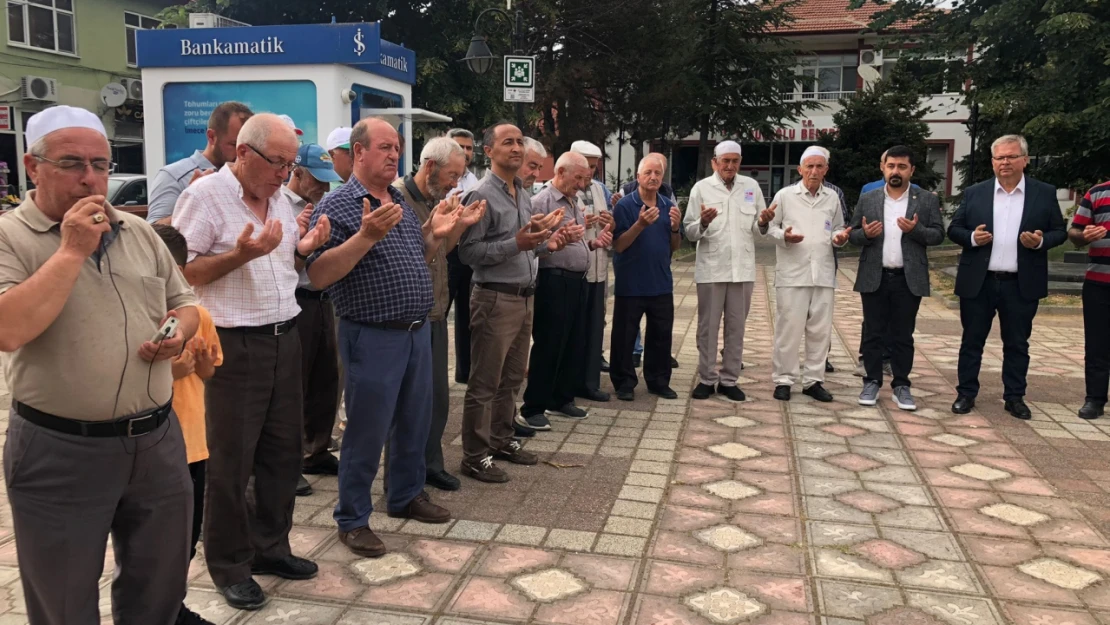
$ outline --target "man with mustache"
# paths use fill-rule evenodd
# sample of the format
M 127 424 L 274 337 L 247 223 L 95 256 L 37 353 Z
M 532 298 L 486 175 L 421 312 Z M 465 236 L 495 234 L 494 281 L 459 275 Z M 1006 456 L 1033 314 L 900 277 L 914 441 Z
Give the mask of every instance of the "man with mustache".
M 866 370 L 859 405 L 876 406 L 884 375 L 882 359 L 885 341 L 891 352 L 892 394 L 899 409 L 916 410 L 909 379 L 914 357 L 913 334 L 921 298 L 929 294 L 929 268 L 926 247 L 940 244 L 945 239 L 938 198 L 933 194 L 909 188 L 915 162 L 912 150 L 904 146 L 893 146 L 883 155 L 882 170 L 886 183 L 885 188 L 862 194 L 854 214 L 850 242 L 862 248 L 855 288 L 861 294 L 864 318 L 863 359 Z

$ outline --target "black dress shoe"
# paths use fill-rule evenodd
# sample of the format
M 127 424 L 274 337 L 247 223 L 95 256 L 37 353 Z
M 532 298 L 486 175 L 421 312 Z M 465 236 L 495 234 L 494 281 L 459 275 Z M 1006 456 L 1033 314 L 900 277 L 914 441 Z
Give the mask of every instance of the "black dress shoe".
M 634 390 L 617 390 L 617 396 L 618 400 L 630 402 L 635 400 Z
M 1095 419 L 1104 414 L 1105 402 L 1086 401 L 1078 412 L 1078 417 L 1085 419 Z
M 198 614 L 189 609 L 185 604 L 182 604 L 175 620 L 174 625 L 214 625 L 212 622 L 205 619 Z
M 1018 419 L 1027 420 L 1031 419 L 1031 411 L 1021 398 L 1011 400 L 1007 400 L 1004 405 L 1005 410 Z
M 828 359 L 827 358 L 825 365 L 825 372 L 827 373 L 831 373 L 835 372 L 835 368 L 834 367 Z
M 308 496 L 313 494 L 313 488 L 303 476 L 299 476 L 297 487 L 295 493 L 299 497 Z
M 670 365 L 672 369 L 680 367 L 678 362 L 677 359 L 672 356 L 671 358 L 670 356 Z
M 700 383 L 691 391 L 691 396 L 693 399 L 702 400 L 708 399 L 715 391 L 714 386 L 708 384 Z
M 732 401 L 740 402 L 745 401 L 746 397 L 744 392 L 737 386 L 733 385 L 730 386 L 719 384 L 717 388 L 717 392 Z
M 426 473 L 426 484 L 445 491 L 454 491 L 460 489 L 461 483 L 459 479 L 445 471 L 436 471 Z
M 605 358 L 601 358 L 600 371 L 603 372 L 610 372 L 610 364 Z
M 220 589 L 228 605 L 236 609 L 254 611 L 262 608 L 268 603 L 268 599 L 257 582 L 252 579 Z
M 959 395 L 951 407 L 951 411 L 955 414 L 967 414 L 975 407 L 975 399 L 971 397 L 963 395 Z
M 803 394 L 809 396 L 819 402 L 826 403 L 832 402 L 834 398 L 829 391 L 826 390 L 820 382 L 816 382 L 809 387 L 803 390 Z
M 676 392 L 669 387 L 655 388 L 654 389 L 649 387 L 648 389 L 648 393 L 656 395 L 664 399 L 676 399 L 678 396 Z
M 315 578 L 318 572 L 318 566 L 312 561 L 292 555 L 288 555 L 284 559 L 268 561 L 256 561 L 251 567 L 252 575 L 272 575 L 291 580 L 305 580 Z
M 302 467 L 302 474 L 309 475 L 338 475 L 339 467 L 339 460 L 334 455 L 327 453 Z
M 633 368 L 640 368 L 642 364 L 642 354 L 633 354 Z
M 610 401 L 610 395 L 607 393 L 599 390 L 591 389 L 583 390 L 576 394 L 577 397 L 591 401 L 597 402 L 601 402 L 601 403 Z
M 777 400 L 784 401 L 790 401 L 791 397 L 791 387 L 787 385 L 778 385 L 775 389 L 773 394 L 773 398 Z

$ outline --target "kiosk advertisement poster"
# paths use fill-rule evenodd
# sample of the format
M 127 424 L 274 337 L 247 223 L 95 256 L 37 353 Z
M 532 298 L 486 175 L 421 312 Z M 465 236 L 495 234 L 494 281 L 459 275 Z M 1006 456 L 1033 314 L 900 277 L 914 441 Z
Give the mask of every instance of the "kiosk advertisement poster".
M 165 85 L 163 92 L 165 152 L 165 162 L 171 163 L 191 155 L 197 149 L 203 150 L 206 144 L 205 134 L 209 117 L 219 103 L 232 100 L 244 103 L 257 113 L 266 112 L 289 115 L 304 134 L 299 138 L 304 143 L 318 143 L 316 86 L 311 80 L 299 81 L 217 82 L 170 83 Z

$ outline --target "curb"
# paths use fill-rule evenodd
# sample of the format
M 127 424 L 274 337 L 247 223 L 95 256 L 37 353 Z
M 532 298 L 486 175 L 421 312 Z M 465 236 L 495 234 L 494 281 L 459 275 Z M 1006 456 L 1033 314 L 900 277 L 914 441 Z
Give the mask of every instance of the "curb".
M 1039 306 L 1036 314 L 1047 314 L 1056 315 L 1075 316 L 1082 315 L 1082 308 L 1078 306 L 1073 307 L 1069 306 Z M 959 307 L 959 299 L 949 299 L 948 295 L 933 293 L 929 296 L 942 303 L 950 310 L 957 310 Z

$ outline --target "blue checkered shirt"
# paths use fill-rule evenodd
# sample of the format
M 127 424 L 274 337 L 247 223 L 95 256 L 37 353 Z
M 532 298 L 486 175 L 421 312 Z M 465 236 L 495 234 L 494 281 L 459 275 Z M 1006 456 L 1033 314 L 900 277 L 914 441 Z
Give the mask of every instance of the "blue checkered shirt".
M 417 321 L 426 319 L 433 305 L 433 285 L 424 255 L 425 246 L 420 221 L 414 210 L 408 206 L 399 190 L 389 186 L 392 202 L 403 206 L 403 216 L 400 222 L 360 260 L 349 273 L 326 290 L 333 302 L 338 317 L 361 323 L 396 321 Z M 353 175 L 349 181 L 324 197 L 316 207 L 311 222 L 313 227 L 321 215 L 328 215 L 331 225 L 331 238 L 308 259 L 307 264 L 311 265 L 321 254 L 342 244 L 359 231 L 363 214 L 363 198 L 369 199 L 372 209 L 377 209 L 382 203 L 370 194 Z

